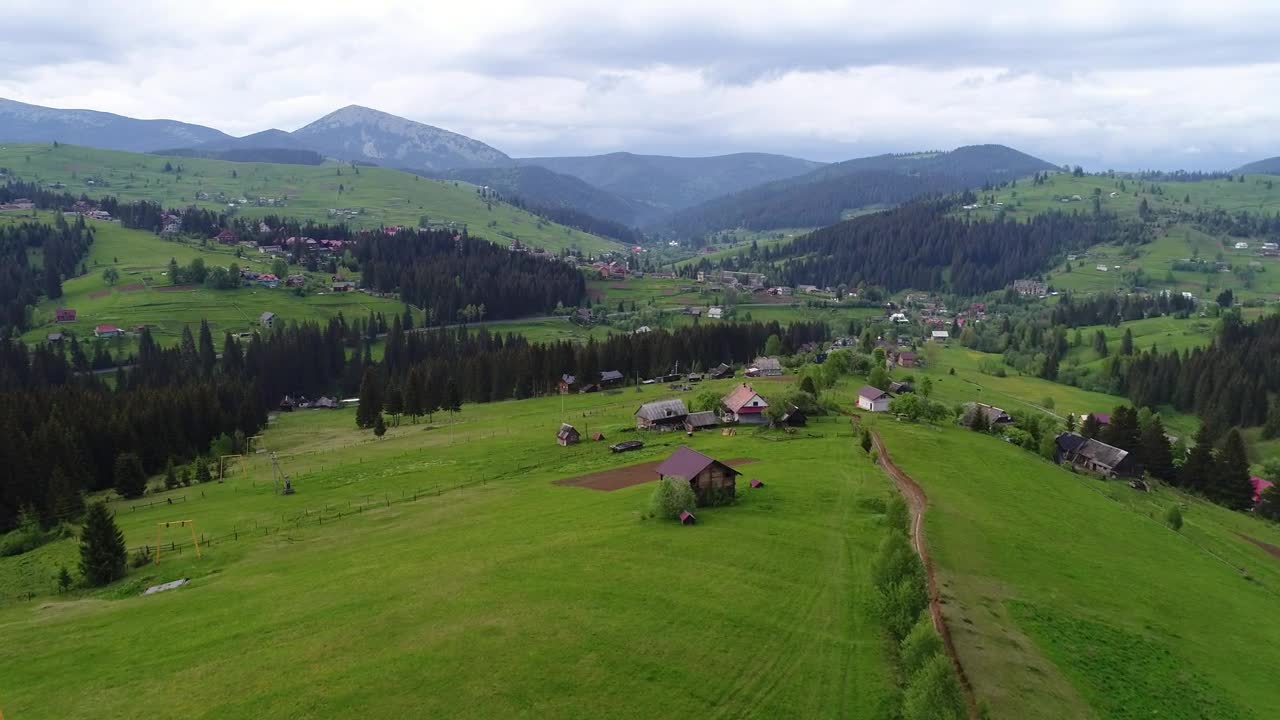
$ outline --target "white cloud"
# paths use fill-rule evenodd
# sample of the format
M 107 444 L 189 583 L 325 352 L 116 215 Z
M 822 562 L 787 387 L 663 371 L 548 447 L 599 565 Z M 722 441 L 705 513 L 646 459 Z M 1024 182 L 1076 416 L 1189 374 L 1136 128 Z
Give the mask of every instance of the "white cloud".
M 86 107 L 142 117 L 170 117 L 244 134 L 275 126 L 291 130 L 348 103 L 367 105 L 468 134 L 515 155 L 632 151 L 694 154 L 764 149 L 832 160 L 870 152 L 948 147 L 971 142 L 1006 142 L 1056 161 L 1125 166 L 1194 161 L 1202 166 L 1230 156 L 1279 154 L 1269 131 L 1280 117 L 1280 101 L 1272 96 L 1280 76 L 1280 47 L 1269 36 L 1280 23 L 1280 5 L 1238 2 L 1081 2 L 1049 4 L 996 0 L 975 5 L 905 0 L 896 3 L 646 2 L 613 7 L 595 2 L 400 3 L 369 0 L 354 5 L 287 2 L 141 7 L 136 3 L 18 2 L 0 26 L 0 96 L 56 107 Z

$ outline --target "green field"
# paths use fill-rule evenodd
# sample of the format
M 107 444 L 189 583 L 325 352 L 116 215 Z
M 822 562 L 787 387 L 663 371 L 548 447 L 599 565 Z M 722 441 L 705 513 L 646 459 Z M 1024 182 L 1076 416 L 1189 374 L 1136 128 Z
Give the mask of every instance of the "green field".
M 10 144 L 0 147 L 0 164 L 22 180 L 64 184 L 72 195 L 86 194 L 93 199 L 110 194 L 127 201 L 152 200 L 172 209 L 194 205 L 227 212 L 227 202 L 217 202 L 218 192 L 237 201 L 241 196 L 252 201 L 234 210 L 240 217 L 257 218 L 273 215 L 331 223 L 343 221 L 360 228 L 400 225 L 417 226 L 424 215 L 430 223 L 465 225 L 470 233 L 505 245 L 516 238 L 526 245 L 554 250 L 572 247 L 588 253 L 622 249 L 616 242 L 546 221 L 505 203 L 488 203 L 476 193 L 476 187 L 462 182 L 433 180 L 394 170 L 327 163 L 319 166 L 234 162 L 140 154 L 67 146 Z M 362 211 L 352 218 L 330 217 L 329 209 L 349 209 Z M 284 206 L 256 206 L 257 198 L 286 199 Z M 184 168 L 182 173 L 163 171 L 166 163 Z M 210 200 L 196 199 L 201 192 L 210 194 Z
M 145 324 L 160 343 L 177 342 L 185 324 L 195 329 L 203 318 L 208 320 L 214 333 L 250 331 L 264 311 L 275 312 L 281 322 L 323 321 L 342 313 L 349 319 L 379 312 L 389 315 L 403 313 L 402 303 L 361 293 L 322 294 L 316 292 L 300 297 L 284 286 L 273 289 L 259 287 L 212 291 L 203 287 L 173 290 L 164 274 L 171 257 L 183 265 L 200 256 L 209 267 L 233 264 L 269 272 L 270 256 L 252 253 L 237 259 L 232 250 L 161 239 L 151 233 L 123 228 L 116 223 L 91 221 L 97 236 L 85 261 L 87 274 L 63 282 L 64 297 L 53 301 L 43 300 L 35 310 L 35 327 L 23 335 L 28 343 L 43 341 L 50 332 L 73 332 L 82 340 L 93 337 L 94 325 L 111 324 L 126 330 Z M 76 322 L 54 324 L 54 310 L 60 307 L 77 309 Z M 121 278 L 114 286 L 108 285 L 101 274 L 108 265 L 116 267 Z M 29 221 L 29 214 L 0 213 L 0 223 Z M 111 342 L 128 345 L 127 338 Z M 47 221 L 51 218 L 44 213 L 40 217 Z
M 1280 530 L 1255 519 L 1196 501 L 1163 488 L 1146 495 L 1118 481 L 1103 482 L 1068 472 L 1001 440 L 956 428 L 936 429 L 879 418 L 875 422 L 896 462 L 922 484 L 931 502 L 925 526 L 941 576 L 945 612 L 966 670 L 979 697 L 990 703 L 992 717 L 1020 719 L 1113 718 L 1261 719 L 1280 716 L 1280 691 L 1271 681 L 1272 669 L 1280 660 L 1280 625 L 1270 620 L 1280 593 L 1280 561 L 1236 534 L 1280 545 Z M 1167 529 L 1156 520 L 1173 503 L 1183 503 L 1186 522 L 1180 534 Z
M 818 423 L 815 438 L 786 441 L 716 434 L 647 436 L 648 448 L 618 457 L 598 443 L 560 449 L 552 439 L 561 418 L 621 440 L 637 403 L 668 392 L 648 387 L 642 391 L 466 406 L 452 429 L 445 414 L 434 423 L 393 427 L 381 442 L 354 428 L 351 411 L 299 411 L 274 421 L 259 447 L 276 450 L 299 491 L 290 497 L 272 495 L 265 457 L 257 454 L 227 481 L 156 494 L 188 500 L 132 511 L 120 500 L 112 504 L 130 545 L 154 542 L 157 521 L 192 518 L 216 540 L 198 562 L 187 548 L 103 591 L 0 605 L 0 698 L 6 716 L 28 718 L 240 717 L 289 718 L 357 713 L 361 717 L 547 718 L 786 717 L 873 718 L 893 683 L 882 632 L 869 606 L 867 564 L 884 528 L 873 499 L 887 499 L 891 487 L 849 438 L 846 422 Z M 737 506 L 701 512 L 696 528 L 640 518 L 652 484 L 608 492 L 551 484 L 585 472 L 661 458 L 684 442 L 720 458 L 750 458 Z M 46 577 L 75 554 L 69 539 L 17 558 L 0 558 L 0 579 Z M 137 596 L 150 583 L 190 576 L 189 586 L 153 597 Z M 745 477 L 761 477 L 768 487 L 747 492 Z

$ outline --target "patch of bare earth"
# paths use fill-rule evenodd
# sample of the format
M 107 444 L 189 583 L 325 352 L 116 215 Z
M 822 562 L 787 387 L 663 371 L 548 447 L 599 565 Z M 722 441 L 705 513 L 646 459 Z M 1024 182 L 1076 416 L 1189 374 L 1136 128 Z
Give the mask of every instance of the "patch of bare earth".
M 1280 560 L 1280 547 L 1251 537 L 1237 532 L 1236 535 L 1245 540 L 1255 545 L 1274 557 Z
M 644 463 L 601 471 L 576 477 L 552 481 L 556 485 L 580 487 L 607 492 L 658 480 L 656 470 L 662 461 L 653 461 Z M 754 463 L 757 459 L 745 458 L 738 458 L 722 462 L 732 467 Z

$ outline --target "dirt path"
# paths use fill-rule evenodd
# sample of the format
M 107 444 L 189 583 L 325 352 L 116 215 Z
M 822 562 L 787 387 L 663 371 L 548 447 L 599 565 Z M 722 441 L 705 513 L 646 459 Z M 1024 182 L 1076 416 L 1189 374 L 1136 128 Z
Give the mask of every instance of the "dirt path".
M 921 486 L 893 463 L 890 455 L 879 434 L 872 430 L 872 439 L 879 458 L 879 463 L 893 480 L 908 506 L 910 519 L 910 534 L 913 546 L 926 569 L 929 609 L 933 624 L 943 641 L 960 683 L 970 718 L 977 719 L 977 705 L 972 686 L 961 663 L 943 613 L 941 598 L 934 566 L 932 562 L 923 528 L 924 513 L 928 505 L 928 500 Z

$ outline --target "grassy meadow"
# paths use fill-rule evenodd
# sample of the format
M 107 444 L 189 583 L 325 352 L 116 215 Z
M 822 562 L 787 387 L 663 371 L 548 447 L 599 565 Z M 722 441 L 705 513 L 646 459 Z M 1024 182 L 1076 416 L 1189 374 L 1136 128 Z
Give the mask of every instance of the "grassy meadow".
M 186 496 L 186 501 L 131 510 L 128 501 L 111 503 L 130 546 L 154 542 L 157 521 L 194 518 L 201 533 L 219 537 L 197 562 L 188 547 L 102 591 L 54 596 L 46 579 L 37 600 L 0 605 L 0 706 L 12 718 L 246 717 L 291 718 L 357 713 L 361 717 L 549 718 L 782 717 L 873 718 L 893 683 L 882 631 L 869 605 L 868 562 L 885 526 L 880 503 L 892 490 L 837 420 L 814 425 L 816 437 L 787 441 L 741 434 L 648 435 L 643 451 L 614 456 L 599 442 L 561 449 L 552 438 L 562 418 L 622 440 L 636 404 L 670 394 L 649 386 L 641 391 L 465 406 L 451 427 L 448 416 L 392 428 L 382 441 L 354 428 L 353 411 L 302 411 L 279 416 L 258 446 L 277 452 L 299 491 L 291 497 L 274 496 L 264 456 L 243 462 L 226 482 L 157 493 L 149 500 Z M 662 458 L 684 443 L 722 459 L 748 458 L 736 506 L 700 512 L 695 528 L 641 517 L 652 483 L 609 492 L 551 484 L 592 471 Z M 17 560 L 44 566 L 22 574 L 48 577 L 74 556 L 74 541 L 66 539 L 26 556 L 0 559 L 0 579 L 18 576 Z M 188 586 L 152 597 L 138 595 L 147 585 L 188 577 Z M 751 477 L 764 479 L 764 490 L 746 489 Z M 425 495 L 415 502 L 393 502 L 416 491 Z
M 201 257 L 208 267 L 236 264 L 263 272 L 270 271 L 271 256 L 250 252 L 238 259 L 232 250 L 212 244 L 205 248 L 195 243 L 164 240 L 151 233 L 128 229 L 111 222 L 88 221 L 96 230 L 95 240 L 84 262 L 87 274 L 64 281 L 62 299 L 41 301 L 35 311 L 36 326 L 22 336 L 28 343 L 42 342 L 50 332 L 73 332 L 82 340 L 93 337 L 94 325 L 111 324 L 126 330 L 145 324 L 160 343 L 178 342 L 184 325 L 196 329 L 202 319 L 207 319 L 216 337 L 225 331 L 240 332 L 256 327 L 259 316 L 266 311 L 275 312 L 281 321 L 323 321 L 342 313 L 350 318 L 380 312 L 390 315 L 403 313 L 402 303 L 361 293 L 311 293 L 301 297 L 282 285 L 275 289 L 257 287 L 218 291 L 199 287 L 172 288 L 165 274 L 171 257 L 184 266 Z M 77 320 L 69 323 L 54 323 L 54 311 L 61 306 L 77 310 Z M 0 223 L 27 221 L 30 214 L 0 213 Z M 114 287 L 102 277 L 106 267 L 115 267 L 120 275 Z M 109 341 L 124 346 L 132 341 L 126 338 Z M 49 214 L 40 214 L 42 220 L 51 221 Z M 329 275 L 318 273 L 326 282 Z M 302 272 L 296 265 L 290 271 Z
M 257 218 L 274 215 L 321 222 L 345 222 L 359 228 L 399 225 L 416 226 L 424 215 L 432 223 L 453 223 L 466 226 L 471 234 L 505 244 L 516 238 L 527 245 L 555 250 L 572 247 L 588 253 L 622 249 L 617 242 L 543 220 L 506 203 L 489 203 L 477 194 L 475 186 L 463 182 L 426 179 L 396 170 L 373 167 L 356 168 L 330 161 L 318 166 L 260 163 L 244 163 L 121 152 L 62 145 L 11 144 L 0 146 L 0 166 L 23 180 L 65 184 L 67 192 L 97 197 L 110 194 L 127 201 L 152 200 L 168 208 L 195 205 L 225 212 L 228 204 L 215 200 L 221 192 L 229 199 L 286 198 L 284 206 L 243 205 L 234 211 L 242 217 Z M 329 209 L 359 210 L 359 214 L 350 218 L 330 218 Z M 166 163 L 184 168 L 182 173 L 163 171 Z M 200 192 L 209 193 L 210 200 L 197 199 Z
M 979 696 L 990 704 L 992 717 L 1024 720 L 1082 718 L 1181 718 L 1206 720 L 1280 717 L 1280 692 L 1271 681 L 1271 670 L 1280 660 L 1280 625 L 1269 620 L 1280 593 L 1280 561 L 1236 534 L 1280 545 L 1277 526 L 1190 499 L 1167 488 L 1143 494 L 1118 481 L 1101 481 L 1071 473 L 1001 440 L 960 429 L 909 425 L 881 417 L 873 420 L 898 464 L 924 487 L 930 501 L 925 527 L 939 572 L 946 615 L 960 656 Z M 1183 504 L 1185 525 L 1179 534 L 1158 521 L 1170 504 Z

